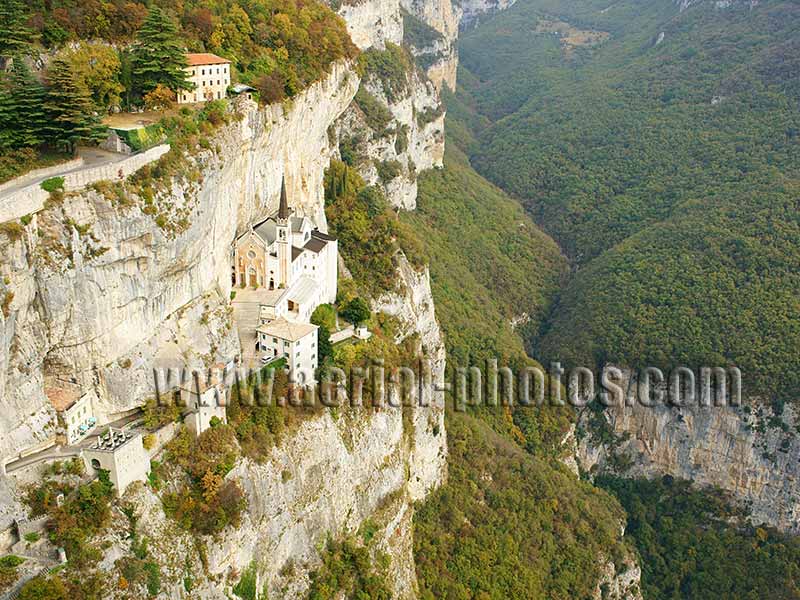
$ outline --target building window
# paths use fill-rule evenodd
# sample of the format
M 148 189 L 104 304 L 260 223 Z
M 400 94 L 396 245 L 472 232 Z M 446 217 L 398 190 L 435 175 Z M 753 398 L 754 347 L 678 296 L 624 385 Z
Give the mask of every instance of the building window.
M 205 75 L 205 69 L 202 69 L 201 71 L 201 75 Z

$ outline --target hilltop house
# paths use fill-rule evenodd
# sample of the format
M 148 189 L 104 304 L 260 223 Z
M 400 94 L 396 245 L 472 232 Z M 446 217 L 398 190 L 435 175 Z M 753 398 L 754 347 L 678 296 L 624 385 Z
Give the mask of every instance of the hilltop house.
M 233 252 L 232 282 L 236 287 L 256 289 L 260 304 L 257 333 L 257 347 L 267 359 L 285 357 L 291 369 L 317 369 L 317 327 L 309 323 L 312 313 L 320 304 L 336 302 L 338 266 L 338 243 L 336 239 L 316 229 L 308 217 L 298 216 L 289 208 L 285 184 L 282 180 L 278 211 L 266 219 L 253 225 L 235 241 Z
M 231 61 L 210 53 L 201 53 L 193 54 L 186 54 L 188 66 L 186 70 L 190 81 L 196 86 L 192 91 L 182 90 L 178 92 L 178 104 L 193 103 L 224 98 L 231 81 Z

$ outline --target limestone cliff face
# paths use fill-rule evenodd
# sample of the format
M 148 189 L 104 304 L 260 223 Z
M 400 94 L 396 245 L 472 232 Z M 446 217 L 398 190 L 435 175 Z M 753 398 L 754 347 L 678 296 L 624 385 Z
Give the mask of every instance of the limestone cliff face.
M 202 182 L 175 181 L 165 203 L 172 203 L 171 213 L 188 219 L 188 227 L 176 236 L 158 225 L 137 206 L 120 207 L 94 191 L 68 196 L 62 206 L 43 211 L 27 227 L 22 239 L 4 246 L 2 261 L 5 294 L 14 294 L 3 327 L 0 428 L 0 456 L 7 458 L 52 436 L 55 417 L 44 394 L 45 375 L 75 382 L 84 390 L 95 389 L 100 399 L 97 415 L 101 423 L 140 404 L 153 393 L 152 366 L 176 361 L 200 367 L 231 359 L 238 352 L 238 340 L 230 325 L 227 304 L 230 287 L 230 257 L 232 240 L 248 223 L 276 209 L 282 174 L 286 174 L 289 194 L 296 206 L 325 228 L 321 183 L 328 161 L 327 129 L 348 105 L 359 83 L 349 64 L 337 64 L 329 77 L 304 92 L 287 110 L 278 105 L 260 111 L 252 104 L 243 108 L 243 119 L 221 129 L 214 138 L 217 149 L 203 152 L 194 159 L 202 174 Z
M 372 47 L 383 48 L 386 42 L 400 45 L 403 40 L 403 21 L 401 13 L 399 0 L 368 0 L 361 2 L 350 2 L 342 3 L 338 10 L 338 14 L 344 18 L 352 40 L 360 49 L 366 49 Z
M 440 91 L 443 85 L 447 85 L 453 92 L 456 87 L 456 78 L 458 61 L 456 43 L 461 15 L 461 10 L 448 0 L 435 1 L 425 0 L 401 0 L 401 4 L 409 13 L 428 25 L 440 34 L 441 38 L 437 43 L 431 64 L 427 66 L 427 75 Z
M 597 443 L 585 412 L 579 426 L 585 431 L 577 447 L 577 458 L 582 470 L 589 472 L 611 469 L 622 463 L 631 462 L 631 466 L 622 472 L 627 476 L 655 476 L 668 475 L 694 481 L 699 485 L 720 487 L 750 510 L 754 523 L 765 523 L 796 534 L 800 529 L 800 441 L 797 437 L 797 415 L 788 405 L 780 418 L 774 417 L 770 408 L 758 408 L 754 402 L 748 408 L 683 406 L 679 408 L 664 406 L 646 407 L 637 402 L 632 406 L 617 406 L 606 409 L 603 418 L 616 439 L 612 445 Z
M 334 129 L 336 146 L 348 145 L 355 156 L 354 165 L 368 184 L 380 186 L 391 204 L 398 209 L 412 210 L 416 207 L 417 177 L 422 171 L 442 166 L 444 151 L 444 122 L 445 114 L 439 93 L 443 81 L 455 90 L 455 72 L 457 65 L 456 45 L 458 14 L 448 0 L 428 0 L 420 2 L 396 2 L 392 0 L 368 0 L 355 5 L 345 4 L 338 11 L 346 20 L 351 37 L 362 50 L 383 50 L 387 42 L 398 45 L 408 42 L 404 23 L 409 14 L 437 32 L 430 47 L 418 49 L 408 44 L 414 55 L 431 56 L 427 69 L 410 67 L 401 89 L 390 90 L 380 77 L 367 74 L 362 84 L 366 92 L 389 110 L 392 116 L 390 126 L 375 128 L 357 102 L 353 102 L 338 121 Z
M 461 25 L 462 29 L 476 27 L 483 17 L 487 17 L 494 13 L 511 7 L 517 0 L 461 0 L 460 5 L 463 14 L 461 18 Z
M 367 92 L 388 108 L 392 115 L 392 125 L 376 132 L 370 125 L 364 113 L 356 102 L 352 103 L 335 125 L 336 136 L 341 144 L 351 144 L 357 155 L 355 165 L 361 175 L 368 184 L 378 186 L 383 189 L 388 200 L 394 207 L 412 211 L 416 206 L 418 174 L 425 170 L 442 166 L 444 151 L 444 113 L 439 95 L 431 82 L 415 69 L 408 73 L 405 89 L 399 97 L 389 96 L 379 78 L 369 77 L 362 83 Z M 388 165 L 396 166 L 389 176 L 381 176 L 381 169 Z
M 360 82 L 351 64 L 336 64 L 329 76 L 286 104 L 260 109 L 250 103 L 241 107 L 241 118 L 215 132 L 210 148 L 190 159 L 201 176 L 177 180 L 156 201 L 160 210 L 169 208 L 168 222 L 159 224 L 136 203 L 128 207 L 94 189 L 67 196 L 61 205 L 51 205 L 28 224 L 22 237 L 3 246 L 1 291 L 8 303 L 7 316 L 0 314 L 0 388 L 4 406 L 0 414 L 0 455 L 7 459 L 53 437 L 56 417 L 44 393 L 46 381 L 57 377 L 96 391 L 101 403 L 95 408 L 101 424 L 140 405 L 153 393 L 152 366 L 182 364 L 205 367 L 237 356 L 240 345 L 229 312 L 231 244 L 238 232 L 276 209 L 281 177 L 285 174 L 291 204 L 326 229 L 322 180 L 331 155 L 329 130 L 350 104 Z M 207 540 L 207 565 L 194 565 L 195 591 L 192 597 L 219 598 L 229 591 L 232 580 L 251 564 L 276 598 L 301 596 L 326 536 L 354 533 L 366 518 L 379 525 L 379 544 L 392 560 L 391 575 L 397 598 L 414 597 L 416 588 L 411 535 L 412 506 L 445 478 L 446 448 L 442 401 L 428 390 L 427 405 L 404 420 L 402 411 L 326 413 L 301 425 L 261 466 L 242 461 L 229 476 L 240 481 L 248 497 L 248 512 L 241 526 L 227 531 L 218 539 Z M 404 322 L 400 337 L 417 336 L 427 372 L 442 373 L 445 355 L 427 276 L 402 267 L 400 291 L 379 302 Z M 142 488 L 133 497 L 143 535 L 168 541 L 160 554 L 167 580 L 161 597 L 181 597 L 185 566 L 198 560 L 175 548 L 191 548 L 195 542 L 166 519 L 155 495 Z M 16 477 L 0 476 L 0 530 L 22 513 Z M 409 153 L 426 169 L 441 160 L 441 150 L 411 136 Z M 109 566 L 127 550 L 122 538 L 114 540 L 103 561 Z M 411 99 L 395 108 L 402 119 L 414 120 Z M 429 82 L 416 82 L 429 96 L 429 108 L 438 97 Z M 21 482 L 35 477 L 33 472 L 19 475 Z M 290 556 L 299 568 L 286 569 Z

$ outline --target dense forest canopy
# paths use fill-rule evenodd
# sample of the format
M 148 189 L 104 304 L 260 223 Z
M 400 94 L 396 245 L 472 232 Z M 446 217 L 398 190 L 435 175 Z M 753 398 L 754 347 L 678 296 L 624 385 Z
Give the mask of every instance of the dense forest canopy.
M 800 269 L 798 203 L 800 188 L 800 90 L 797 75 L 800 70 L 800 4 L 775 0 L 751 5 L 737 2 L 725 8 L 711 2 L 699 2 L 681 12 L 673 2 L 533 1 L 519 3 L 462 38 L 461 57 L 467 75 L 460 80 L 484 120 L 469 149 L 472 162 L 479 172 L 524 202 L 536 220 L 553 236 L 577 268 L 534 344 L 536 357 L 592 366 L 610 362 L 632 365 L 737 365 L 743 370 L 745 391 L 758 396 L 793 398 L 800 394 L 800 384 L 794 374 L 800 366 Z

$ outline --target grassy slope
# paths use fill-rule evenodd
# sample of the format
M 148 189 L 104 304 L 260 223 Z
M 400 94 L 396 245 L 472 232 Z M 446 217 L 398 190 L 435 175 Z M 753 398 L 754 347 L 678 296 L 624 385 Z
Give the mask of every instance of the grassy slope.
M 581 268 L 565 290 L 536 352 L 542 356 L 589 364 L 606 360 L 631 364 L 739 364 L 749 391 L 796 396 L 800 385 L 792 375 L 800 365 L 796 349 L 800 343 L 800 253 L 800 224 L 796 205 L 800 183 L 800 113 L 796 110 L 798 93 L 800 5 L 779 1 L 765 2 L 753 9 L 738 7 L 719 11 L 706 2 L 679 15 L 672 2 L 618 2 L 604 12 L 607 2 L 534 0 L 518 4 L 463 39 L 461 57 L 476 78 L 466 81 L 479 109 L 495 122 L 483 128 L 471 154 L 478 170 L 520 198 Z M 580 50 L 574 60 L 565 59 L 554 36 L 529 33 L 541 15 L 556 15 L 582 27 L 611 31 L 612 39 L 600 48 Z M 660 32 L 666 33 L 662 43 L 654 44 Z M 723 102 L 712 104 L 714 96 L 724 96 Z

